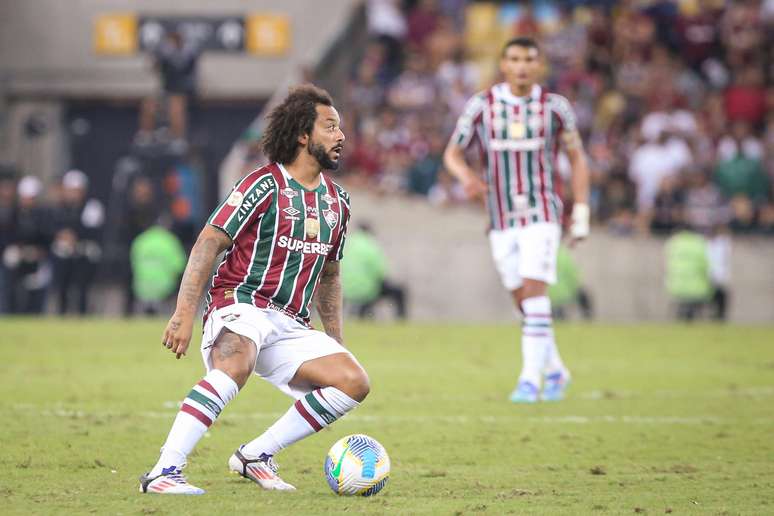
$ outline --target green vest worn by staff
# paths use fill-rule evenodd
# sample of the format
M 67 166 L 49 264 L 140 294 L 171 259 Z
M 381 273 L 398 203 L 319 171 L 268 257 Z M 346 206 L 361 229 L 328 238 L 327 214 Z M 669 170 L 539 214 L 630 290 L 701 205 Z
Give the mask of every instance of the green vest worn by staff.
M 709 269 L 706 240 L 700 234 L 688 231 L 680 231 L 669 238 L 666 244 L 666 285 L 668 293 L 679 301 L 703 301 L 708 299 L 711 293 L 711 285 L 709 275 Z
M 580 277 L 578 268 L 568 249 L 564 245 L 560 245 L 558 252 L 556 269 L 557 273 L 557 279 L 556 283 L 548 287 L 548 295 L 551 301 L 552 306 L 558 308 L 570 304 L 576 300 L 580 286 Z
M 366 303 L 374 300 L 378 297 L 387 269 L 386 259 L 381 249 L 375 239 L 366 233 L 361 231 L 352 233 L 347 239 L 344 256 L 341 265 L 341 278 L 344 298 L 349 302 L 360 303 Z
M 186 254 L 178 239 L 174 234 L 160 226 L 153 226 L 136 237 L 131 246 L 131 263 L 133 274 L 133 289 L 137 298 L 143 301 L 160 301 L 165 299 L 174 292 L 177 287 L 179 278 L 186 265 Z

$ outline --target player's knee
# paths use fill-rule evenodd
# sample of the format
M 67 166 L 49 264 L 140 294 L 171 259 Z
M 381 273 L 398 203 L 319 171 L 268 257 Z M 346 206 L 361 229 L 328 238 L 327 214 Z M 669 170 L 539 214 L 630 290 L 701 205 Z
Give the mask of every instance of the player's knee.
M 364 400 L 370 391 L 370 381 L 366 372 L 360 366 L 353 366 L 342 370 L 338 381 L 336 387 L 343 392 L 356 401 L 360 402 Z

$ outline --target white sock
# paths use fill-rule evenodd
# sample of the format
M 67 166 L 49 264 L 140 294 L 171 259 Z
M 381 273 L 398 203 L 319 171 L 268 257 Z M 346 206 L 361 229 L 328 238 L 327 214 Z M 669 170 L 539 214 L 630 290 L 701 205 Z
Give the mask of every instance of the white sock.
M 161 455 L 158 462 L 150 472 L 150 476 L 160 475 L 163 469 L 173 466 L 179 467 L 185 464 L 187 457 L 221 412 L 227 403 L 235 397 L 239 390 L 237 384 L 225 373 L 214 368 L 199 382 L 195 385 L 183 402 L 161 451 Z
M 326 427 L 351 410 L 359 406 L 357 402 L 335 387 L 326 387 L 309 393 L 295 402 L 286 413 L 261 435 L 244 446 L 241 451 L 246 458 L 258 458 L 262 453 L 273 455 L 290 445 Z
M 524 299 L 521 304 L 524 317 L 522 328 L 522 352 L 523 362 L 519 382 L 527 381 L 539 388 L 541 384 L 542 374 L 546 364 L 550 345 L 553 341 L 552 319 L 550 301 L 547 296 L 541 296 Z

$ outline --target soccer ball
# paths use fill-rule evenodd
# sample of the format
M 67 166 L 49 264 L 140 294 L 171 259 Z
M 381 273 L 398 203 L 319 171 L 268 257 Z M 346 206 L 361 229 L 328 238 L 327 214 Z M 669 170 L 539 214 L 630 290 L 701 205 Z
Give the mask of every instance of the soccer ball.
M 371 437 L 361 434 L 354 434 L 345 437 L 336 442 L 329 451 L 324 464 L 324 471 L 329 485 L 336 494 L 343 495 L 349 495 L 372 496 L 382 490 L 388 481 L 390 470 L 390 460 L 386 451 L 382 445 Z

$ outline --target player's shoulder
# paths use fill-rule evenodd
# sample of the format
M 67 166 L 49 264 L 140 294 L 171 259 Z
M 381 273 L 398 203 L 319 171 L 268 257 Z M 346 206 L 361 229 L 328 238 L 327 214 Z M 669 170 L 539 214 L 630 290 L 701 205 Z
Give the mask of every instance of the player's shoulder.
M 560 94 L 553 92 L 546 92 L 545 97 L 547 102 L 550 106 L 560 110 L 565 109 L 571 109 L 571 104 L 569 100 L 564 96 Z
M 276 177 L 277 169 L 276 165 L 272 163 L 259 168 L 247 174 L 240 182 L 237 187 L 240 191 L 245 191 L 257 189 L 261 192 L 265 192 L 271 190 L 276 189 L 277 183 Z
M 332 184 L 336 194 L 343 203 L 345 203 L 348 209 L 350 205 L 350 195 L 348 191 L 335 181 L 331 180 L 331 184 Z

